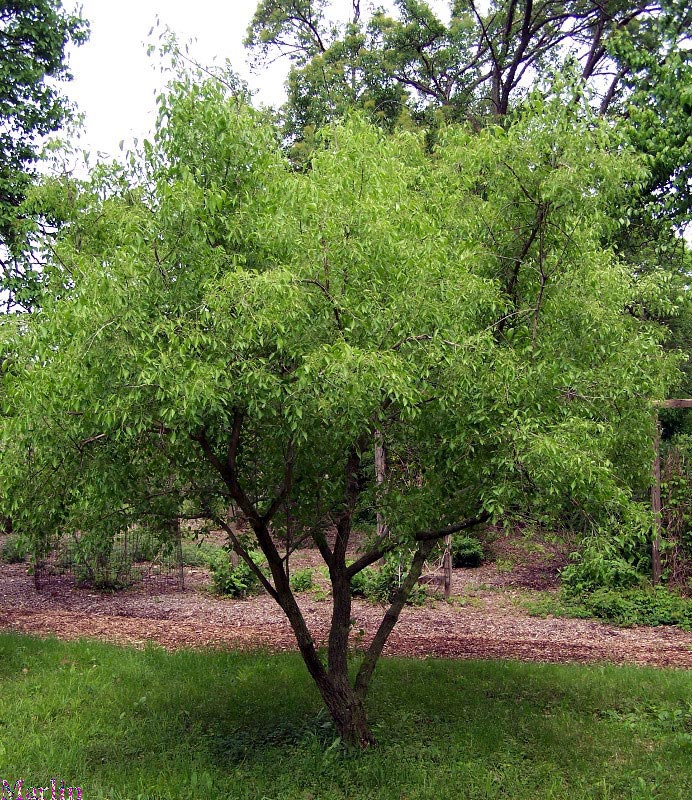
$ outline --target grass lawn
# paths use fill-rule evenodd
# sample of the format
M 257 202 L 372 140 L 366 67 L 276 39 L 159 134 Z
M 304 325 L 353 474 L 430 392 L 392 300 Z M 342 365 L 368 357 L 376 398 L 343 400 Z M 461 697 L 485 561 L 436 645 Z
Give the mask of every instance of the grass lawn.
M 155 647 L 141 651 L 89 642 L 65 643 L 4 633 L 0 637 L 0 782 L 23 779 L 25 786 L 48 786 L 52 776 L 82 790 L 84 800 L 175 800 L 179 798 L 251 798 L 255 800 L 320 800 L 330 798 L 462 799 L 491 798 L 577 800 L 581 798 L 676 798 L 688 800 L 692 793 L 692 673 L 633 668 L 537 665 L 519 663 L 389 659 L 379 665 L 368 705 L 380 746 L 364 754 L 343 752 L 298 656 L 189 651 L 171 654 Z

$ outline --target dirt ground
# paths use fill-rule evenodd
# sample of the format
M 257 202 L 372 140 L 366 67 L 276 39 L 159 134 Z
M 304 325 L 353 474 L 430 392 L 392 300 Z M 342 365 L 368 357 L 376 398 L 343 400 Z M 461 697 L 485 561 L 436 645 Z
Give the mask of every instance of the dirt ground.
M 542 662 L 604 662 L 665 667 L 692 668 L 692 633 L 671 627 L 620 628 L 591 620 L 530 617 L 520 602 L 536 590 L 557 591 L 556 575 L 560 560 L 539 547 L 537 552 L 505 550 L 493 562 L 474 569 L 454 570 L 451 603 L 432 599 L 424 606 L 405 608 L 384 652 L 393 655 L 491 659 L 503 658 Z M 210 594 L 205 570 L 186 568 L 186 589 L 153 593 L 144 589 L 107 593 L 75 588 L 67 579 L 56 579 L 38 593 L 24 565 L 0 565 L 0 628 L 67 639 L 86 637 L 139 646 L 151 641 L 169 649 L 206 646 L 240 648 L 263 647 L 279 651 L 296 649 L 293 634 L 279 607 L 265 594 L 242 600 L 221 599 Z M 320 599 L 313 593 L 303 593 L 298 597 L 307 622 L 317 643 L 325 643 L 331 607 L 329 599 Z M 383 616 L 384 608 L 359 600 L 354 600 L 352 638 L 355 647 L 367 644 Z M 319 555 L 314 551 L 302 551 L 298 566 L 319 565 Z

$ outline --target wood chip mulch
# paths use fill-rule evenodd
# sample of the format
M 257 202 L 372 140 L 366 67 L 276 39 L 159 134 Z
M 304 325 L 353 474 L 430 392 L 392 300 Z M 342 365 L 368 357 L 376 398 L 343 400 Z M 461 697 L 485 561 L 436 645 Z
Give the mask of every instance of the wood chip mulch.
M 405 608 L 385 650 L 388 655 L 474 659 L 514 659 L 539 662 L 603 662 L 692 669 L 692 633 L 671 627 L 620 628 L 591 620 L 530 617 L 517 602 L 530 588 L 513 585 L 509 578 L 500 592 L 498 574 L 490 566 L 475 570 L 456 570 L 452 589 L 464 601 L 448 604 L 437 600 L 419 608 Z M 187 570 L 186 590 L 151 594 L 138 589 L 108 595 L 58 582 L 37 593 L 24 565 L 0 566 L 0 629 L 68 639 L 86 637 L 142 647 L 149 641 L 171 650 L 193 647 L 265 648 L 277 651 L 295 650 L 295 641 L 289 625 L 274 602 L 266 594 L 238 602 L 214 597 L 199 587 L 207 577 L 201 570 Z M 366 645 L 383 616 L 384 609 L 361 601 L 354 601 L 352 636 L 354 647 Z M 325 643 L 331 607 L 329 600 L 319 600 L 305 593 L 299 599 L 308 624 L 317 643 Z

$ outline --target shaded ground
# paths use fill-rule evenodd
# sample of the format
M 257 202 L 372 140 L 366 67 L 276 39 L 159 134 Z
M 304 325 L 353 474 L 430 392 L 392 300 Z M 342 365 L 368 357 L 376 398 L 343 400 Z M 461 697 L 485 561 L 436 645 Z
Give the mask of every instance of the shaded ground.
M 529 540 L 496 544 L 495 562 L 473 570 L 454 570 L 451 603 L 432 600 L 423 608 L 406 608 L 385 649 L 386 654 L 464 658 L 504 658 L 548 662 L 606 662 L 692 668 L 692 633 L 673 628 L 620 628 L 595 621 L 530 617 L 521 606 L 521 600 L 537 589 L 556 591 L 556 570 L 561 558 L 542 543 Z M 204 646 L 263 647 L 278 651 L 296 648 L 291 629 L 273 600 L 264 594 L 242 601 L 212 597 L 204 587 L 208 579 L 205 570 L 186 568 L 186 590 L 152 594 L 137 589 L 108 595 L 74 587 L 67 581 L 56 580 L 38 594 L 24 565 L 0 565 L 0 628 L 70 639 L 89 635 L 104 640 L 141 646 L 150 640 L 170 649 Z M 359 600 L 354 601 L 352 638 L 355 646 L 368 643 L 382 617 L 384 609 Z M 331 604 L 312 593 L 300 594 L 300 603 L 313 636 L 321 644 L 325 642 Z M 298 566 L 319 565 L 319 557 L 315 551 L 302 551 Z

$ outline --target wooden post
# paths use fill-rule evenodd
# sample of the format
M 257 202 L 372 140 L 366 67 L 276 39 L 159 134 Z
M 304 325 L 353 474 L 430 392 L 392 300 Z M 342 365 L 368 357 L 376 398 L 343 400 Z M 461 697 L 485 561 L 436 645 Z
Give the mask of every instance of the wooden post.
M 444 594 L 445 600 L 449 600 L 451 595 L 452 562 L 451 553 L 452 535 L 447 535 L 444 540 L 445 548 L 443 560 L 444 578 Z
M 654 456 L 653 462 L 652 507 L 654 518 L 654 529 L 652 543 L 652 581 L 654 585 L 658 583 L 662 574 L 661 549 L 662 523 L 661 476 L 660 450 L 661 429 L 658 411 L 656 409 L 655 415 Z M 655 409 L 662 408 L 676 409 L 687 408 L 692 408 L 692 399 L 669 399 L 661 401 L 654 401 Z
M 176 518 L 175 523 L 175 531 L 177 539 L 176 544 L 176 553 L 178 561 L 178 587 L 182 592 L 185 588 L 184 567 L 184 559 L 182 543 L 182 527 L 180 523 L 180 518 Z

